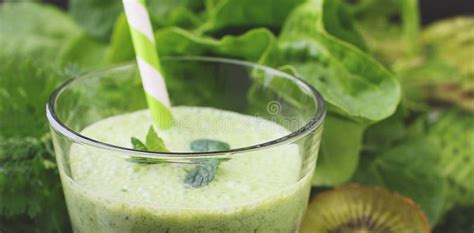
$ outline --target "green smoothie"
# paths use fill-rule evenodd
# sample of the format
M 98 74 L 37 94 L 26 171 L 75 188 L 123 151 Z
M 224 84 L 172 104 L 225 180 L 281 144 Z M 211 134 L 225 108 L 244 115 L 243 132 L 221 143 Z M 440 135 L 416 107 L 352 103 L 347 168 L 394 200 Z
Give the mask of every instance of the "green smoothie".
M 297 145 L 286 145 L 234 155 L 230 160 L 221 163 L 213 181 L 204 187 L 194 188 L 185 185 L 184 181 L 187 173 L 196 164 L 167 163 L 147 165 L 130 162 L 122 154 L 75 143 L 71 148 L 68 160 L 71 169 L 61 173 L 70 216 L 76 233 L 111 232 L 115 233 L 128 232 L 144 233 L 149 232 L 181 232 L 185 233 L 202 232 L 279 232 L 292 233 L 297 232 L 308 198 L 312 171 L 303 173 L 302 158 Z M 250 116 L 209 108 L 187 107 L 176 107 L 171 109 L 175 122 L 172 128 L 158 133 L 170 151 L 179 152 L 190 151 L 190 143 L 197 139 L 212 139 L 228 143 L 232 149 L 263 143 L 290 134 L 288 130 L 272 122 Z M 124 147 L 131 147 L 130 137 L 144 139 L 152 120 L 147 111 L 139 111 L 133 113 L 114 116 L 95 123 L 84 129 L 82 134 L 96 140 Z

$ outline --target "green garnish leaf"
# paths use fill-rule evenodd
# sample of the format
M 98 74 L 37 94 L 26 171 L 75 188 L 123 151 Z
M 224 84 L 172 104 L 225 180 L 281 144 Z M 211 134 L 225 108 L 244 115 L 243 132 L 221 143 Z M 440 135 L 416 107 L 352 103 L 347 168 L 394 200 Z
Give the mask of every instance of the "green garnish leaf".
M 208 185 L 214 178 L 218 168 L 221 161 L 218 159 L 209 159 L 199 164 L 199 165 L 188 172 L 185 179 L 185 184 L 193 188 L 199 188 Z
M 221 162 L 230 159 L 224 158 L 212 158 L 214 159 L 203 160 L 194 168 L 187 173 L 185 180 L 185 184 L 193 188 L 199 188 L 208 185 L 214 178 L 218 168 Z M 193 141 L 190 146 L 192 151 L 197 152 L 202 152 L 221 151 L 230 149 L 230 145 L 224 142 L 216 140 L 208 139 L 199 139 Z
M 191 150 L 195 152 L 203 152 L 220 151 L 229 150 L 230 148 L 229 144 L 220 141 L 208 139 L 197 139 L 199 140 L 194 140 L 191 144 Z
M 138 139 L 134 137 L 131 138 L 131 144 L 132 142 L 133 149 L 137 150 L 141 150 L 145 151 L 148 150 L 147 146 L 142 142 Z
M 166 147 L 163 140 L 158 135 L 154 130 L 152 126 L 151 126 L 146 137 L 146 144 L 142 142 L 142 141 L 135 137 L 131 137 L 131 143 L 133 147 L 133 149 L 138 150 L 144 151 L 161 152 L 167 152 L 169 151 Z M 141 164 L 157 164 L 166 163 L 166 161 L 157 158 L 137 157 L 136 156 L 126 159 L 130 162 Z
M 166 147 L 163 140 L 161 139 L 153 128 L 154 127 L 150 126 L 148 133 L 146 137 L 146 147 L 147 147 L 149 151 L 158 152 L 167 152 L 169 151 Z
M 132 158 L 128 158 L 127 161 L 139 164 L 149 165 L 156 164 L 166 163 L 166 161 L 164 160 L 159 159 L 155 158 L 139 157 L 130 157 Z

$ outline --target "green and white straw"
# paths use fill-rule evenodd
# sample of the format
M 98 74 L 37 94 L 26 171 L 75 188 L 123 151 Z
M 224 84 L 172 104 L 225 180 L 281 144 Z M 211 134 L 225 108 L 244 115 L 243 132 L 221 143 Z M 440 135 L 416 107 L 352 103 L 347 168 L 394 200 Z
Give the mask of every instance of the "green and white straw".
M 146 4 L 145 0 L 123 0 L 124 7 L 131 34 L 137 62 L 141 77 L 147 100 L 148 106 L 152 114 L 154 124 L 158 127 L 164 129 L 168 128 L 171 124 L 172 120 L 172 116 L 169 109 L 170 103 L 165 81 L 163 77 L 155 42 L 154 35 L 148 12 L 146 8 Z

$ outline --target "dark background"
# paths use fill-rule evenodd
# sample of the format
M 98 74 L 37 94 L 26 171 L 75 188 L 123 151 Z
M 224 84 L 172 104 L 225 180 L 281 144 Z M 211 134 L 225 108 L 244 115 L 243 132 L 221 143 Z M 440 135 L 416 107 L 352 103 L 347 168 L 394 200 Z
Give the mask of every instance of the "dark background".
M 474 15 L 474 0 L 420 0 L 420 6 L 422 19 L 422 23 L 425 24 L 444 18 L 460 15 Z M 67 9 L 67 4 L 68 0 L 44 0 L 46 1 L 60 6 Z M 384 0 L 378 0 L 381 1 L 386 1 Z

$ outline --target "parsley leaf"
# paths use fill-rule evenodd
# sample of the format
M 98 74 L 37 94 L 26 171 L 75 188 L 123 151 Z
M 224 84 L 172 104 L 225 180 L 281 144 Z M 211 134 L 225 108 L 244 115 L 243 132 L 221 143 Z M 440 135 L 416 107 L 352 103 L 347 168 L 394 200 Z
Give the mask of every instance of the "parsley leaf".
M 50 67 L 20 55 L 16 56 L 7 56 L 0 50 L 0 60 L 5 61 L 0 67 L 0 217 L 0 231 L 5 232 L 69 232 L 70 228 L 60 180 L 51 146 L 51 140 L 48 133 L 48 126 L 45 115 L 45 105 L 50 94 L 67 75 L 60 75 Z M 35 230 L 23 230 L 25 225 L 29 226 Z
M 7 232 L 17 232 L 15 227 L 27 224 L 33 226 L 39 232 L 68 232 L 68 227 L 67 214 L 58 173 L 53 153 L 50 149 L 50 138 L 45 138 L 42 140 L 31 137 L 14 137 L 0 140 L 0 230 L 4 230 Z

